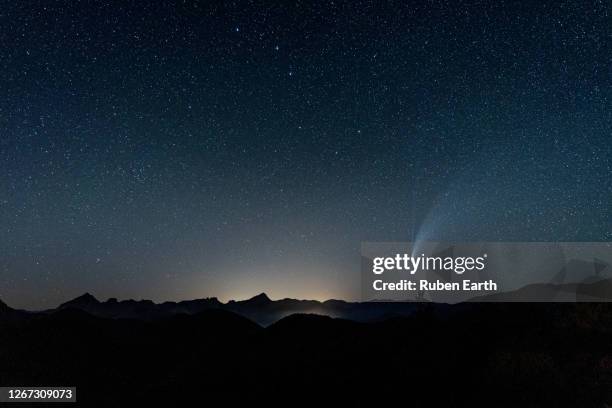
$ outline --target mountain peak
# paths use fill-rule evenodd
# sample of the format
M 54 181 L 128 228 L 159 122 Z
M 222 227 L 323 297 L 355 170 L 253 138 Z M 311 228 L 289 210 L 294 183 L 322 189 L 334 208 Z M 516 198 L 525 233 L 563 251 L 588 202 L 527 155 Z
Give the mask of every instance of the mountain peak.
M 75 300 L 77 300 L 90 303 L 99 303 L 99 301 L 92 295 L 88 292 L 87 292 L 82 295 L 74 299 Z
M 82 295 L 67 302 L 63 303 L 60 307 L 79 306 L 85 306 L 89 305 L 98 304 L 100 303 L 94 296 L 87 292 Z
M 251 304 L 266 304 L 272 302 L 270 298 L 266 295 L 268 294 L 262 292 L 262 293 L 259 294 L 245 301 Z

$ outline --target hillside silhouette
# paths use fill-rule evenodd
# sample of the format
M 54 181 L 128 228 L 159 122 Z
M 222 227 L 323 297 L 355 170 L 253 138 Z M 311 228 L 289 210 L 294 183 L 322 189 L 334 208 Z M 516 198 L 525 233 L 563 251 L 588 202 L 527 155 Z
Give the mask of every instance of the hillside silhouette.
M 182 314 L 195 314 L 208 310 L 222 310 L 232 312 L 247 318 L 263 326 L 267 326 L 285 317 L 295 314 L 314 314 L 362 322 L 373 322 L 385 320 L 395 317 L 407 317 L 426 307 L 426 303 L 376 301 L 364 302 L 348 302 L 340 300 L 330 300 L 322 302 L 311 300 L 300 300 L 287 298 L 278 300 L 271 300 L 264 292 L 249 299 L 237 301 L 231 300 L 226 303 L 221 302 L 216 298 L 209 298 L 172 302 L 155 303 L 150 300 L 119 300 L 112 298 L 105 301 L 100 301 L 90 294 L 86 293 L 60 305 L 58 309 L 72 308 L 84 311 L 98 317 L 109 318 L 152 320 Z M 612 280 L 607 279 L 577 283 L 566 283 L 554 284 L 550 283 L 532 284 L 510 292 L 497 293 L 473 298 L 468 302 L 572 302 L 579 301 L 598 302 L 609 301 L 612 290 Z M 450 308 L 445 304 L 439 303 L 434 307 L 441 312 L 447 309 L 450 314 L 457 308 Z
M 392 316 L 409 316 L 421 306 L 417 304 L 381 302 L 354 303 L 337 300 L 330 300 L 323 302 L 312 300 L 299 300 L 287 298 L 279 300 L 272 300 L 264 293 L 258 295 L 246 300 L 223 303 L 216 298 L 209 298 L 175 302 L 155 303 L 149 300 L 125 300 L 119 301 L 114 298 L 104 301 L 100 301 L 90 294 L 86 293 L 60 305 L 57 310 L 72 308 L 84 311 L 98 317 L 109 318 L 152 320 L 179 314 L 194 314 L 209 310 L 224 310 L 238 314 L 265 326 L 296 313 L 310 313 L 360 321 L 371 321 L 385 319 Z
M 540 283 L 527 285 L 516 290 L 505 292 L 490 294 L 469 299 L 472 302 L 577 302 L 608 302 L 612 301 L 612 279 L 598 279 L 590 278 L 582 282 L 564 283 Z
M 51 310 L 37 313 L 19 312 L 0 302 L 0 383 L 15 385 L 75 385 L 80 406 L 130 406 L 148 404 L 175 406 L 239 405 L 290 406 L 379 406 L 387 404 L 414 406 L 562 406 L 601 407 L 612 402 L 612 305 L 605 303 L 539 303 L 470 303 L 457 305 L 296 301 L 289 299 L 273 301 L 263 294 L 249 300 L 223 304 L 215 299 L 156 304 L 148 301 L 100 301 L 88 293 Z M 323 310 L 346 315 L 362 313 L 362 319 L 333 317 L 295 310 Z M 257 323 L 246 315 L 269 317 L 287 315 L 267 325 Z

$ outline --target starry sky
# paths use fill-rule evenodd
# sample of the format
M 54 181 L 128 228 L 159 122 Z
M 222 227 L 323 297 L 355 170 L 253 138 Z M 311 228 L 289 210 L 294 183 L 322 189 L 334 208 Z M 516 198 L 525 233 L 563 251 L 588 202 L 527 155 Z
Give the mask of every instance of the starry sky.
M 360 242 L 423 239 L 532 241 L 603 241 L 612 239 L 612 105 L 612 5 L 605 1 L 546 2 L 472 1 L 177 1 L 117 1 L 2 2 L 0 21 L 0 298 L 13 307 L 45 309 L 87 291 L 99 297 L 146 298 L 158 301 L 217 296 L 222 300 L 246 298 L 265 290 L 272 298 L 354 299 L 360 283 Z

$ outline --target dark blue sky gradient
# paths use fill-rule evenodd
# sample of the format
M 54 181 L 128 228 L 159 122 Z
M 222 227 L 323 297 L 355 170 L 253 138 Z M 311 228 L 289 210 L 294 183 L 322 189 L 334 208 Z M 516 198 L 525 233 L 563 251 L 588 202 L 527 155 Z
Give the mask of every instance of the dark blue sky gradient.
M 44 309 L 88 290 L 101 298 L 112 296 L 161 300 L 201 297 L 244 298 L 265 290 L 272 297 L 353 298 L 359 284 L 359 242 L 420 239 L 586 241 L 612 239 L 612 142 L 612 10 L 608 2 L 356 1 L 304 2 L 145 2 L 57 2 L 6 2 L 0 9 L 0 222 L 0 298 L 13 306 Z

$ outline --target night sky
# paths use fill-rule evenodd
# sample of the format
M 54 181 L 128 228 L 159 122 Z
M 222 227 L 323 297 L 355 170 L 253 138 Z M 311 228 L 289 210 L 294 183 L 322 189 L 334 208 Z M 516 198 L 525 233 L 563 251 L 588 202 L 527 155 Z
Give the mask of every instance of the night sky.
M 273 298 L 354 298 L 359 287 L 360 242 L 423 239 L 528 241 L 599 241 L 612 239 L 612 5 L 602 1 L 550 2 L 431 1 L 164 2 L 4 1 L 0 9 L 0 298 L 13 307 L 46 308 L 88 291 L 100 298 L 149 298 L 157 301 L 217 296 L 223 300 L 249 297 L 265 290 Z

